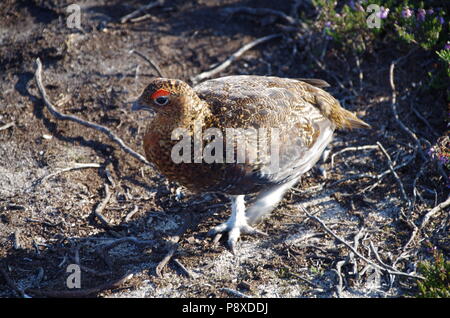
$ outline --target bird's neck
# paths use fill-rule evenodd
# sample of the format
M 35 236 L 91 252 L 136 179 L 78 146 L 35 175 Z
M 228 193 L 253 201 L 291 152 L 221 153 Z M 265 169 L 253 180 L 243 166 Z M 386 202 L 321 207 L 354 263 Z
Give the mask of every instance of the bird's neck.
M 170 138 L 171 134 L 175 129 L 180 128 L 184 128 L 190 131 L 194 131 L 194 127 L 203 127 L 210 121 L 211 117 L 211 112 L 208 105 L 202 101 L 203 104 L 195 105 L 198 107 L 183 108 L 179 108 L 175 110 L 166 112 L 161 112 L 156 115 L 154 119 L 151 123 L 149 127 L 149 131 L 154 131 L 167 136 Z

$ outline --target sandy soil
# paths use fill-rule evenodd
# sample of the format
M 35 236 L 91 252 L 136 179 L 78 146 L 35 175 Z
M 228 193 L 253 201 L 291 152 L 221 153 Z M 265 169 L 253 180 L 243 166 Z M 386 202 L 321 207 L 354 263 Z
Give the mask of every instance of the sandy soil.
M 403 250 L 413 231 L 407 220 L 414 223 L 448 195 L 433 162 L 417 180 L 421 197 L 411 212 L 406 206 L 395 178 L 389 172 L 380 180 L 368 177 L 342 180 L 350 176 L 363 173 L 375 176 L 389 169 L 388 161 L 378 149 L 344 152 L 320 165 L 325 174 L 316 169 L 310 171 L 297 186 L 288 193 L 279 208 L 258 227 L 271 235 L 267 238 L 243 237 L 235 256 L 228 251 L 221 240 L 216 246 L 206 234 L 211 227 L 223 221 L 229 213 L 228 200 L 215 194 L 196 196 L 166 181 L 163 176 L 123 152 L 103 134 L 70 122 L 58 121 L 46 110 L 33 79 L 36 57 L 44 61 L 43 79 L 49 97 L 59 110 L 108 127 L 134 149 L 142 153 L 142 137 L 148 115 L 130 112 L 130 102 L 136 98 L 155 70 L 131 51 L 135 49 L 155 60 L 166 76 L 186 80 L 220 62 L 245 44 L 259 37 L 283 31 L 283 22 L 274 18 L 237 15 L 230 17 L 223 13 L 224 7 L 239 6 L 273 8 L 291 14 L 291 1 L 256 1 L 225 0 L 167 1 L 163 7 L 151 9 L 149 19 L 120 24 L 119 19 L 147 1 L 77 1 L 82 8 L 81 31 L 66 27 L 66 11 L 69 1 L 6 1 L 0 5 L 0 126 L 14 124 L 0 131 L 0 265 L 4 273 L 0 277 L 0 297 L 41 296 L 67 291 L 67 265 L 81 264 L 81 291 L 107 284 L 129 273 L 134 275 L 117 288 L 107 287 L 88 295 L 102 297 L 228 297 L 227 288 L 252 296 L 267 297 L 398 297 L 415 292 L 415 279 L 386 274 L 352 254 L 347 247 L 325 232 L 323 227 L 304 213 L 303 208 L 323 220 L 328 227 L 374 263 L 386 263 L 405 273 L 414 273 L 418 261 L 429 258 L 431 248 L 438 248 L 449 255 L 449 213 L 441 213 Z M 301 25 L 298 33 L 286 33 L 282 38 L 265 43 L 249 51 L 219 75 L 248 74 L 322 78 L 332 84 L 329 91 L 374 127 L 371 131 L 338 132 L 330 148 L 333 154 L 347 147 L 381 144 L 387 149 L 395 165 L 411 159 L 413 142 L 392 119 L 388 73 L 390 60 L 406 53 L 387 46 L 363 55 L 360 71 L 355 66 L 355 59 L 330 48 L 325 50 L 324 71 L 311 59 L 302 34 L 315 35 Z M 400 114 L 407 125 L 419 135 L 433 142 L 437 138 L 411 110 L 410 100 L 433 126 L 438 135 L 444 132 L 445 97 L 416 94 L 414 90 L 427 73 L 415 60 L 428 58 L 418 53 L 397 68 Z M 412 198 L 412 186 L 423 163 L 417 156 L 398 172 L 408 196 Z M 191 226 L 181 236 L 174 256 L 158 277 L 156 267 L 171 248 L 171 242 L 186 222 Z M 115 227 L 105 229 L 92 214 L 105 196 L 105 183 L 113 194 L 102 214 Z M 77 163 L 98 163 L 100 167 L 58 172 Z M 125 237 L 146 240 L 148 244 L 117 243 Z M 301 6 L 298 12 L 308 14 L 310 8 Z M 189 272 L 190 277 L 174 260 L 179 261 Z M 362 83 L 358 82 L 360 72 L 364 75 Z

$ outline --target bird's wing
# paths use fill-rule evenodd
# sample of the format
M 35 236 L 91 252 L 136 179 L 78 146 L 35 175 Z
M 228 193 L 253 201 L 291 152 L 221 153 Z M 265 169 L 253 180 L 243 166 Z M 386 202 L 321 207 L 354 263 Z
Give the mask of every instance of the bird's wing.
M 319 79 L 301 78 L 295 78 L 300 81 L 305 82 L 313 86 L 315 86 L 321 88 L 326 87 L 330 87 L 330 84 L 323 80 Z
M 297 80 L 255 76 L 230 76 L 204 82 L 193 88 L 200 98 L 209 104 L 215 120 L 210 125 L 220 129 L 231 128 L 241 128 L 248 138 L 245 159 L 257 153 L 257 161 L 232 164 L 227 164 L 224 170 L 224 177 L 217 185 L 217 191 L 222 191 L 230 193 L 247 193 L 254 192 L 256 188 L 262 189 L 271 185 L 282 184 L 294 179 L 307 171 L 316 163 L 326 146 L 330 141 L 335 127 L 333 123 L 322 114 L 316 103 L 316 95 L 320 93 L 318 88 Z M 261 151 L 262 146 L 266 146 L 265 151 Z M 252 134 L 256 131 L 256 137 Z M 235 156 L 237 153 L 235 144 Z

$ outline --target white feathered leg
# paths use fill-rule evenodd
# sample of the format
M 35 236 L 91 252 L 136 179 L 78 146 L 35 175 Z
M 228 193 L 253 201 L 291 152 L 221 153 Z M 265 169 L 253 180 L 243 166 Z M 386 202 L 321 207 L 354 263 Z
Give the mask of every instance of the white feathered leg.
M 284 184 L 278 185 L 268 189 L 260 193 L 255 199 L 252 205 L 246 210 L 247 220 L 249 224 L 253 225 L 261 221 L 264 217 L 269 216 L 271 212 L 278 204 L 282 199 L 287 190 L 289 190 L 296 182 L 297 184 L 299 177 L 293 180 Z
M 237 195 L 235 196 L 230 196 L 232 203 L 232 212 L 230 216 L 227 221 L 215 227 L 209 231 L 209 235 L 216 235 L 224 232 L 228 232 L 228 244 L 230 249 L 234 254 L 234 249 L 239 238 L 241 233 L 254 235 L 257 234 L 263 235 L 267 235 L 267 234 L 252 227 L 248 224 L 246 215 L 245 210 L 245 204 L 244 195 Z

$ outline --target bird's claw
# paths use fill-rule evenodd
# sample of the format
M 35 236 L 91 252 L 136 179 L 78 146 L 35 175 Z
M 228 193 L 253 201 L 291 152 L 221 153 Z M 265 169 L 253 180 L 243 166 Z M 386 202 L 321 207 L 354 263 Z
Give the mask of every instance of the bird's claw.
M 254 228 L 247 224 L 246 223 L 242 224 L 230 224 L 229 222 L 225 222 L 211 229 L 208 233 L 209 236 L 215 236 L 214 242 L 216 242 L 217 235 L 218 236 L 225 232 L 228 232 L 228 238 L 227 243 L 230 250 L 235 255 L 235 248 L 238 240 L 241 234 L 252 235 L 259 235 L 268 236 L 268 234 L 264 232 Z

